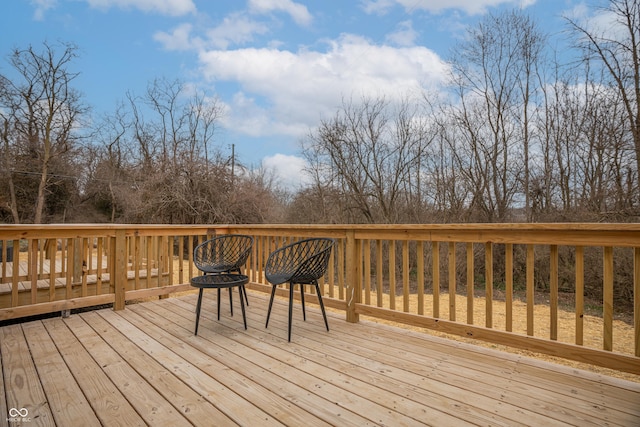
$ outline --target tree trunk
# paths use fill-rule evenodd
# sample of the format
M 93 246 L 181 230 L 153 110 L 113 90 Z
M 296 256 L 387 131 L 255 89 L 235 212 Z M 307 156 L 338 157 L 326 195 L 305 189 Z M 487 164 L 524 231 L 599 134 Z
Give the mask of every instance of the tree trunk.
M 42 224 L 42 214 L 44 209 L 45 199 L 45 190 L 47 182 L 47 168 L 46 161 L 43 165 L 41 177 L 38 187 L 38 190 L 36 202 L 34 220 L 34 224 Z

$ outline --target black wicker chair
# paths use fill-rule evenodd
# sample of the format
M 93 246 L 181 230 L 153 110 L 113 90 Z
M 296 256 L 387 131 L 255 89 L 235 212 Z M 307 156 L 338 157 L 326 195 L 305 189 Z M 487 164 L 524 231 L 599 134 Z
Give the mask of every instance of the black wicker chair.
M 206 241 L 197 246 L 194 250 L 194 262 L 197 268 L 205 274 L 210 274 L 241 273 L 241 268 L 246 262 L 250 254 L 254 240 L 252 236 L 236 234 L 228 234 L 219 236 Z M 246 290 L 244 285 L 239 287 L 240 298 L 244 298 L 246 305 L 249 305 Z M 233 314 L 232 295 L 232 291 L 230 287 L 229 292 L 229 296 L 231 308 L 231 314 Z M 218 291 L 218 300 L 220 296 Z
M 277 285 L 284 283 L 289 283 L 289 308 L 288 341 L 291 340 L 294 283 L 300 285 L 303 319 L 306 320 L 304 301 L 304 285 L 309 284 L 315 286 L 320 307 L 323 315 L 326 328 L 329 332 L 329 327 L 319 286 L 318 281 L 325 273 L 327 269 L 334 241 L 328 238 L 313 238 L 299 241 L 285 246 L 276 250 L 269 255 L 265 268 L 265 275 L 268 281 L 273 285 L 271 295 L 265 327 L 268 326 L 272 306 Z

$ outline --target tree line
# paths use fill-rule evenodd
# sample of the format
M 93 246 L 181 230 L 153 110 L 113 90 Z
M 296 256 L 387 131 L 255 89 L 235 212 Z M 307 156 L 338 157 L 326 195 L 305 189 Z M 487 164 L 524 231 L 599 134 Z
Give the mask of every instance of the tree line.
M 383 98 L 347 99 L 333 117 L 323 120 L 304 142 L 304 152 L 315 184 L 296 196 L 294 218 L 302 223 L 330 218 L 334 222 L 396 223 L 562 221 L 637 221 L 639 216 L 640 124 L 640 63 L 640 10 L 637 1 L 613 0 L 606 9 L 610 27 L 604 29 L 567 19 L 572 42 L 571 52 L 552 52 L 550 39 L 533 19 L 517 10 L 487 17 L 452 51 L 449 91 L 445 94 L 409 94 L 401 104 Z M 320 211 L 304 209 L 308 206 L 322 206 Z
M 0 75 L 0 223 L 101 222 L 156 223 L 414 223 L 544 221 L 637 221 L 640 210 L 640 61 L 640 8 L 636 0 L 609 0 L 604 11 L 609 21 L 606 29 L 567 18 L 567 32 L 572 44 L 560 53 L 551 49 L 555 42 L 530 16 L 519 10 L 487 15 L 454 49 L 449 60 L 449 85 L 439 93 L 407 93 L 400 103 L 385 97 L 346 98 L 332 117 L 322 119 L 301 142 L 301 154 L 306 160 L 310 184 L 294 192 L 281 187 L 268 170 L 249 168 L 223 148 L 218 139 L 223 109 L 216 96 L 168 79 L 153 79 L 143 94 L 128 92 L 113 113 L 95 119 L 74 85 L 78 73 L 72 70 L 78 50 L 74 44 L 62 43 L 14 49 L 7 58 L 12 73 Z

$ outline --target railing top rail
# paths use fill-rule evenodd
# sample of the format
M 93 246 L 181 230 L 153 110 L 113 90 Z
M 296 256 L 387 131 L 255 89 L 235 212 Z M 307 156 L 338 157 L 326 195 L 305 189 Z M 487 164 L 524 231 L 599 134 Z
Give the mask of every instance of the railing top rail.
M 640 246 L 640 223 L 475 223 L 471 224 L 304 224 L 214 224 L 192 225 L 142 224 L 55 224 L 37 225 L 31 224 L 9 225 L 0 225 L 0 240 L 35 238 L 86 237 L 100 235 L 114 237 L 116 230 L 125 230 L 126 235 L 162 235 L 171 234 L 194 235 L 210 235 L 241 232 L 259 235 L 282 235 L 314 237 L 345 237 L 347 232 L 354 232 L 357 239 L 385 239 L 439 241 L 480 243 L 545 244 L 599 246 Z
M 10 224 L 0 224 L 0 240 L 9 240 L 27 238 L 58 238 L 104 236 L 115 236 L 115 231 L 124 230 L 126 235 L 160 235 L 173 234 L 196 235 L 216 234 L 224 231 L 225 227 L 206 225 L 179 225 L 157 224 L 37 224 L 20 224 L 16 225 Z
M 249 227 L 255 234 L 285 234 L 293 232 L 303 233 L 310 236 L 344 237 L 347 232 L 355 232 L 355 239 L 384 239 L 482 243 L 541 244 L 632 247 L 640 246 L 640 224 L 618 223 L 508 223 L 498 224 L 476 223 L 472 224 L 346 224 L 299 225 L 229 225 L 228 229 L 234 232 L 246 231 Z

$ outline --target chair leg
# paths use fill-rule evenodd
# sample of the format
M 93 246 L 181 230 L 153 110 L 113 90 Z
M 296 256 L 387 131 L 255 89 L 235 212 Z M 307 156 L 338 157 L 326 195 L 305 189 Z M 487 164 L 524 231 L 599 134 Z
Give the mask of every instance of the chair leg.
M 242 285 L 239 289 L 240 294 L 241 298 L 244 297 L 244 301 L 246 306 L 249 306 L 249 304 L 246 290 L 245 285 Z
M 203 288 L 200 288 L 197 302 L 196 311 L 196 315 L 195 330 L 194 335 L 197 335 L 199 323 L 199 319 L 201 310 L 201 305 L 203 292 Z
M 318 284 L 316 281 L 315 285 L 317 293 L 319 303 L 324 319 L 325 324 L 327 331 L 329 331 L 329 327 L 325 309 L 320 291 L 320 289 Z
M 221 290 L 219 287 L 217 290 L 217 319 L 219 322 L 220 318 L 220 307 L 221 303 L 220 302 L 221 294 Z
M 305 303 L 304 294 L 304 284 L 299 284 L 300 288 L 301 298 L 302 308 L 303 316 L 303 320 L 306 321 Z
M 265 328 L 268 327 L 269 320 L 273 302 L 275 293 L 276 291 L 276 285 L 273 285 L 269 304 L 268 308 L 268 312 L 265 325 Z
M 291 340 L 292 314 L 293 310 L 293 304 L 294 284 L 290 282 L 289 297 L 289 307 L 288 338 L 289 343 Z
M 247 306 L 249 306 L 245 285 L 243 285 L 239 287 L 239 291 L 241 298 L 244 294 L 244 299 L 246 307 Z M 229 271 L 229 273 L 230 273 L 234 272 L 238 274 L 242 274 L 242 273 L 239 267 L 237 269 Z
M 232 288 L 229 288 L 229 293 L 230 309 L 230 313 L 233 318 L 233 312 L 232 295 Z
M 244 301 L 242 296 L 242 292 L 240 292 L 240 299 L 242 315 L 243 317 L 244 329 L 247 330 L 246 314 L 245 310 Z

